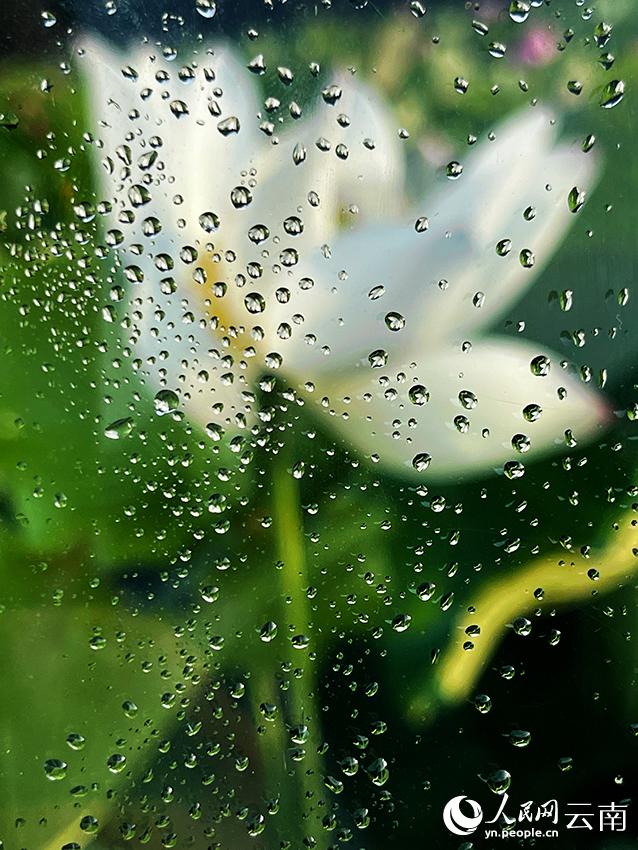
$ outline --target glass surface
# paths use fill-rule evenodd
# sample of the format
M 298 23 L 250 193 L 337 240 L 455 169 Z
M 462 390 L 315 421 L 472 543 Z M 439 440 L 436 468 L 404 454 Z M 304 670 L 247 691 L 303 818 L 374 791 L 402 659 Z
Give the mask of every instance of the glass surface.
M 0 35 L 0 172 L 2 391 L 0 398 L 0 524 L 2 535 L 0 706 L 0 845 L 8 850 L 109 850 L 131 846 L 273 850 L 289 848 L 498 847 L 503 837 L 522 846 L 624 850 L 636 841 L 638 480 L 637 144 L 638 12 L 632 0 L 437 2 L 186 0 L 176 3 L 79 1 L 5 7 Z

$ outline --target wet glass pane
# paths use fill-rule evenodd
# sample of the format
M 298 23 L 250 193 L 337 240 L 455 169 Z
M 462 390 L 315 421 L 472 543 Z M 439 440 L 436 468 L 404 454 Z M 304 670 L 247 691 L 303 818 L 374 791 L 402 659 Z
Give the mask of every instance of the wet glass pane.
M 499 846 L 503 836 L 523 846 L 625 850 L 636 837 L 638 478 L 637 143 L 638 13 L 632 0 L 520 0 L 473 3 L 411 0 L 179 0 L 94 0 L 40 4 L 24 0 L 0 13 L 0 311 L 2 334 L 0 417 L 0 519 L 2 539 L 0 710 L 0 845 L 8 850 L 107 850 L 138 846 L 230 850 Z

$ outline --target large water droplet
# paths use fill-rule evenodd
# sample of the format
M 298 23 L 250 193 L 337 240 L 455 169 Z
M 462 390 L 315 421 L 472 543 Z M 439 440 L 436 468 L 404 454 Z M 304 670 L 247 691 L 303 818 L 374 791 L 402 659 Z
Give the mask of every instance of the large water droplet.
M 156 412 L 160 415 L 168 414 L 179 407 L 179 397 L 174 391 L 167 389 L 162 389 L 154 396 L 154 403 Z
M 66 776 L 67 764 L 63 761 L 59 759 L 48 759 L 44 764 L 44 770 L 48 779 L 53 780 L 61 780 Z
M 404 316 L 397 312 L 391 311 L 386 314 L 385 319 L 385 323 L 389 330 L 396 332 L 402 330 L 405 326 L 406 321 Z
M 105 428 L 104 435 L 110 439 L 122 439 L 129 436 L 135 426 L 134 420 L 129 417 L 117 420 Z
M 217 6 L 215 0 L 196 0 L 195 5 L 197 12 L 203 17 L 209 19 L 215 16 L 217 10 Z
M 605 86 L 601 99 L 600 104 L 603 108 L 613 108 L 623 99 L 625 87 L 624 81 L 618 80 L 613 80 Z

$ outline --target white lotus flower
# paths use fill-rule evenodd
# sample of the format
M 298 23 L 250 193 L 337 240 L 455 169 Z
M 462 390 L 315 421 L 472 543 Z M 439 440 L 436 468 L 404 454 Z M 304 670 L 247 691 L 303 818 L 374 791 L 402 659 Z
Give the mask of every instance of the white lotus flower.
M 600 395 L 561 369 L 559 356 L 531 343 L 486 334 L 486 330 L 516 302 L 559 245 L 572 219 L 566 198 L 574 186 L 583 192 L 593 183 L 595 166 L 591 155 L 557 142 L 552 114 L 537 106 L 496 128 L 496 137 L 469 153 L 459 180 L 445 180 L 438 193 L 410 213 L 406 211 L 402 146 L 390 113 L 374 92 L 351 75 L 334 79 L 309 115 L 281 124 L 267 112 L 286 115 L 293 91 L 281 82 L 281 108 L 261 107 L 253 75 L 226 46 L 201 51 L 184 70 L 147 45 L 125 56 L 95 41 L 86 41 L 81 50 L 105 166 L 102 194 L 114 205 L 109 225 L 128 279 L 138 318 L 132 333 L 150 385 L 178 392 L 188 415 L 214 433 L 253 425 L 256 415 L 253 385 L 275 368 L 321 412 L 326 407 L 344 442 L 397 472 L 415 476 L 427 468 L 426 478 L 472 475 L 517 459 L 512 441 L 534 458 L 572 438 L 589 439 L 607 415 Z M 430 227 L 414 226 L 417 218 L 426 216 Z

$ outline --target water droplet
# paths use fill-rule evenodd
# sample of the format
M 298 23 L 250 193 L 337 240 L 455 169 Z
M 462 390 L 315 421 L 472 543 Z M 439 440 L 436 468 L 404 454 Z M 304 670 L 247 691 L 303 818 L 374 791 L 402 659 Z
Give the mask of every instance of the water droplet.
M 299 254 L 295 249 L 291 248 L 286 248 L 279 254 L 279 259 L 283 266 L 289 267 L 293 266 L 297 264 L 299 260 Z
M 209 603 L 213 603 L 218 599 L 219 595 L 219 587 L 211 585 L 207 585 L 200 589 L 202 590 L 200 592 L 203 600 Z
M 417 589 L 416 593 L 420 600 L 425 601 L 429 601 L 435 592 L 436 586 L 433 582 L 423 582 Z
M 533 422 L 539 419 L 542 413 L 542 409 L 540 405 L 532 403 L 526 406 L 523 410 L 523 416 L 528 422 Z
M 386 325 L 389 330 L 394 331 L 398 331 L 402 330 L 405 326 L 406 321 L 404 317 L 400 314 L 392 311 L 387 313 L 384 320 Z
M 519 461 L 507 461 L 504 466 L 504 474 L 510 479 L 517 479 L 522 477 L 525 472 L 525 468 L 523 464 Z
M 376 300 L 381 297 L 385 294 L 385 288 L 383 285 L 379 285 L 372 288 L 368 293 L 368 297 L 372 300 Z
M 495 249 L 497 254 L 502 257 L 507 256 L 510 252 L 512 248 L 512 244 L 511 240 L 507 239 L 503 239 L 498 242 Z
M 473 409 L 477 406 L 478 402 L 478 398 L 475 394 L 468 390 L 463 390 L 458 394 L 458 398 L 462 406 L 466 409 Z
M 97 651 L 102 650 L 106 647 L 107 643 L 106 638 L 101 635 L 95 635 L 89 640 L 89 645 L 93 650 Z
M 263 75 L 266 71 L 266 66 L 263 54 L 259 54 L 249 62 L 247 66 L 250 71 L 258 75 Z
M 81 819 L 80 824 L 80 829 L 84 832 L 88 834 L 93 834 L 97 832 L 99 824 L 97 818 L 90 815 L 86 815 Z
M 82 750 L 85 745 L 85 738 L 81 735 L 77 733 L 72 733 L 68 735 L 66 741 L 70 748 L 77 751 Z
M 509 735 L 509 741 L 515 746 L 521 748 L 527 747 L 531 740 L 531 733 L 527 731 L 521 730 L 512 730 Z
M 464 94 L 468 91 L 469 83 L 467 79 L 460 77 L 456 77 L 454 81 L 454 89 L 459 93 Z
M 573 759 L 570 757 L 563 757 L 558 760 L 557 765 L 561 771 L 567 771 L 573 768 Z
M 532 628 L 532 624 L 528 619 L 523 617 L 519 617 L 514 620 L 513 624 L 513 628 L 514 632 L 518 635 L 524 636 L 528 636 L 531 632 Z
M 135 426 L 135 424 L 132 418 L 129 417 L 117 420 L 105 428 L 104 435 L 110 439 L 122 439 L 129 436 Z
M 273 621 L 269 621 L 262 626 L 259 633 L 260 639 L 264 642 L 270 642 L 276 637 L 277 633 L 277 625 Z
M 126 758 L 123 754 L 115 753 L 110 756 L 107 760 L 107 765 L 109 769 L 112 773 L 119 773 L 125 768 L 126 764 Z
M 530 370 L 533 375 L 538 376 L 546 376 L 549 374 L 551 362 L 549 358 L 543 355 L 538 355 L 531 360 L 530 365 Z
M 388 354 L 385 350 L 381 349 L 377 349 L 369 354 L 368 360 L 370 364 L 373 368 L 380 368 L 384 367 L 387 363 L 388 359 Z
M 581 94 L 583 87 L 582 82 L 576 80 L 568 81 L 566 85 L 569 92 L 577 96 Z
M 295 165 L 299 165 L 305 161 L 307 154 L 306 147 L 300 142 L 298 142 L 293 149 L 292 158 Z
M 447 611 L 452 605 L 454 601 L 454 597 L 455 595 L 453 591 L 451 591 L 444 595 L 440 600 L 439 605 L 442 611 Z
M 304 225 L 301 219 L 296 216 L 290 216 L 284 220 L 283 225 L 285 231 L 288 235 L 295 236 L 302 234 L 304 230 Z
M 598 60 L 599 64 L 606 70 L 610 70 L 614 63 L 615 57 L 610 53 L 602 53 Z
M 66 776 L 67 764 L 63 761 L 59 759 L 48 759 L 44 764 L 44 770 L 47 777 L 51 780 L 61 780 Z
M 183 117 L 189 114 L 189 109 L 187 104 L 181 100 L 177 99 L 170 102 L 169 107 L 173 115 L 178 119 Z
M 416 232 L 421 233 L 427 231 L 429 227 L 429 222 L 428 218 L 423 216 L 418 218 L 415 223 L 415 228 Z
M 325 776 L 324 779 L 324 783 L 329 790 L 336 794 L 341 794 L 344 788 L 343 782 L 331 776 Z
M 432 460 L 431 456 L 427 453 L 423 452 L 424 453 L 419 453 L 413 457 L 412 464 L 413 468 L 418 472 L 422 472 L 426 470 L 429 466 Z
M 122 704 L 122 708 L 126 716 L 130 718 L 134 718 L 138 712 L 138 707 L 133 701 L 127 700 Z
M 387 761 L 382 758 L 377 758 L 367 768 L 368 775 L 372 783 L 380 787 L 384 785 L 389 780 L 389 771 Z
M 399 614 L 393 618 L 392 622 L 392 626 L 395 631 L 399 632 L 403 632 L 408 629 L 412 619 L 410 615 L 406 614 Z
M 227 136 L 238 133 L 240 129 L 240 123 L 238 118 L 234 116 L 231 116 L 217 123 L 217 129 L 223 136 Z
M 217 8 L 215 0 L 196 0 L 195 5 L 197 12 L 203 17 L 207 19 L 213 18 L 216 14 Z
M 291 641 L 292 645 L 295 649 L 302 650 L 307 649 L 310 643 L 310 638 L 302 634 L 300 634 L 292 637 Z
M 511 776 L 506 770 L 498 769 L 491 772 L 486 779 L 486 783 L 492 792 L 499 795 L 504 794 L 508 789 L 511 783 Z
M 277 706 L 271 703 L 267 702 L 262 702 L 259 707 L 260 712 L 265 719 L 271 722 L 275 721 L 278 711 Z
M 445 171 L 446 175 L 449 179 L 454 180 L 458 179 L 461 175 L 463 171 L 463 166 L 459 162 L 455 161 L 451 161 L 446 167 Z
M 623 98 L 625 89 L 625 85 L 624 81 L 618 80 L 613 80 L 605 86 L 601 99 L 600 104 L 603 108 L 614 108 Z
M 520 262 L 523 267 L 528 269 L 533 267 L 535 263 L 535 256 L 530 249 L 523 249 L 519 255 Z
M 49 28 L 53 27 L 57 22 L 56 16 L 53 13 L 46 11 L 41 12 L 41 16 L 43 23 L 44 27 Z
M 486 714 L 491 710 L 492 706 L 492 702 L 490 697 L 485 694 L 479 694 L 474 697 L 474 704 L 477 709 L 480 713 Z
M 459 415 L 454 418 L 454 424 L 457 430 L 461 433 L 468 433 L 470 426 L 470 422 L 466 416 Z
M 507 49 L 505 45 L 499 42 L 491 42 L 489 45 L 488 50 L 491 56 L 495 58 L 501 58 L 505 55 L 506 49 Z
M 151 197 L 146 187 L 135 183 L 128 191 L 128 197 L 132 206 L 136 208 L 143 206 L 151 201 Z
M 599 22 L 594 29 L 594 36 L 597 46 L 600 48 L 604 47 L 610 39 L 613 26 L 605 22 Z
M 521 0 L 512 0 L 509 10 L 510 18 L 517 23 L 521 23 L 526 20 L 530 12 L 530 4 Z
M 252 195 L 248 188 L 244 186 L 237 186 L 230 192 L 230 198 L 233 205 L 236 209 L 244 208 L 250 204 L 252 200 Z
M 162 389 L 154 397 L 155 410 L 160 416 L 171 412 L 177 409 L 179 405 L 179 397 L 174 391 L 167 389 Z
M 488 26 L 477 20 L 473 20 L 471 25 L 475 32 L 476 32 L 481 36 L 485 36 L 489 31 Z
M 517 451 L 521 453 L 525 453 L 530 450 L 531 444 L 530 438 L 523 434 L 517 434 L 512 437 L 511 444 L 513 448 Z
M 266 301 L 260 293 L 252 292 L 245 296 L 244 303 L 247 310 L 252 314 L 261 314 L 266 308 Z
M 582 151 L 587 153 L 591 150 L 595 143 L 595 136 L 592 134 L 588 134 L 583 141 L 581 147 Z
M 325 88 L 322 92 L 322 97 L 325 102 L 331 105 L 335 105 L 338 102 L 342 95 L 342 91 L 340 87 L 334 84 Z
M 417 384 L 411 387 L 408 392 L 408 399 L 414 404 L 420 406 L 426 404 L 430 398 L 429 390 L 423 385 Z

